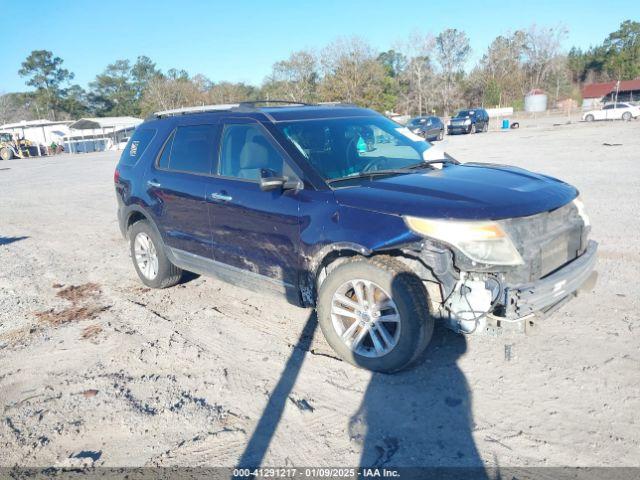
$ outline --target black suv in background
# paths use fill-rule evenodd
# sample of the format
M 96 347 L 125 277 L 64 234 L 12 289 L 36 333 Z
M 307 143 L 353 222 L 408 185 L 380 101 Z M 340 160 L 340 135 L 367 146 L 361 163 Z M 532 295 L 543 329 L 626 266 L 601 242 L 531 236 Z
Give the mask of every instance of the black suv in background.
M 455 116 L 450 119 L 448 126 L 448 134 L 461 133 L 469 133 L 484 132 L 488 131 L 489 123 L 489 117 L 487 111 L 483 109 L 465 109 L 459 111 Z
M 413 133 L 417 134 L 429 141 L 442 140 L 444 136 L 444 132 L 445 128 L 444 124 L 440 118 L 436 116 L 420 116 L 412 119 L 408 122 L 407 126 Z

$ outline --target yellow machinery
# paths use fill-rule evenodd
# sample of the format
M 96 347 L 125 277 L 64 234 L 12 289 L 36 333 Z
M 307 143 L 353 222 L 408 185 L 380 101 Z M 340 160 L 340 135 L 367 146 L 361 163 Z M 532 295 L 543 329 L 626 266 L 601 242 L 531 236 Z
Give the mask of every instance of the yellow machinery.
M 32 144 L 31 142 L 25 139 L 13 138 L 12 134 L 7 132 L 0 132 L 0 160 L 9 160 L 13 158 L 25 158 L 31 156 L 29 148 Z

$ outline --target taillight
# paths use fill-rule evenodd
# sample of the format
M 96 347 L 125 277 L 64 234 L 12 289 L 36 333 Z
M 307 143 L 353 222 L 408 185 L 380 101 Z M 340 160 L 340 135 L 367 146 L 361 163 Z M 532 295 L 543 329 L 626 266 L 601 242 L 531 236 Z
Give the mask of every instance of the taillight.
M 116 168 L 114 172 L 114 183 L 117 184 L 119 183 L 120 173 L 118 169 Z

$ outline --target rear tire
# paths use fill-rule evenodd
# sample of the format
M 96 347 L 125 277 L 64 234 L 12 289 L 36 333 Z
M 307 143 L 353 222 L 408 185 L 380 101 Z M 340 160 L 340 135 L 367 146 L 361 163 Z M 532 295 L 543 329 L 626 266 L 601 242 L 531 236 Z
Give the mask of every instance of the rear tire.
M 632 116 L 630 112 L 624 112 L 622 116 L 622 120 L 627 121 L 629 121 L 630 120 Z
M 444 137 L 444 132 L 442 129 L 438 134 L 437 139 L 438 141 L 442 141 Z
M 129 233 L 131 257 L 136 271 L 140 279 L 146 286 L 159 289 L 166 288 L 176 285 L 180 281 L 182 274 L 182 270 L 171 263 L 166 256 L 163 243 L 156 231 L 147 220 L 142 220 L 137 222 L 130 228 Z
M 5 147 L 4 147 L 0 149 L 0 159 L 5 160 L 11 160 L 13 157 L 13 153 L 9 148 Z
M 482 131 L 484 133 L 488 132 L 488 126 L 489 126 L 488 122 L 485 122 L 483 126 Z
M 427 346 L 433 334 L 434 318 L 429 312 L 426 291 L 420 279 L 402 263 L 389 256 L 379 256 L 371 258 L 356 257 L 341 264 L 331 271 L 320 287 L 317 301 L 318 321 L 326 339 L 340 357 L 352 364 L 372 371 L 391 373 L 405 368 L 415 361 Z

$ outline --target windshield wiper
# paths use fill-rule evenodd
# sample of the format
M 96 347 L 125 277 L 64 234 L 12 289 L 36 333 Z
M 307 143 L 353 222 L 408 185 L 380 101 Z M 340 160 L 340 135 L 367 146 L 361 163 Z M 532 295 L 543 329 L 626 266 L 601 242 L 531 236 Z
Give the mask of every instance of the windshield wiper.
M 448 163 L 459 164 L 459 162 L 451 158 L 449 159 L 443 159 L 423 161 L 424 162 L 400 169 L 389 169 L 369 171 L 335 178 L 327 180 L 328 185 L 335 182 L 346 181 L 352 179 L 368 178 L 377 176 L 396 175 L 410 174 L 421 168 L 427 167 L 433 164 Z
M 388 169 L 368 171 L 331 179 L 327 180 L 328 184 L 353 179 L 370 178 L 368 177 L 391 175 L 398 175 L 414 173 L 414 171 L 434 164 L 446 163 L 459 164 L 459 162 L 446 154 L 444 155 L 448 158 L 427 160 L 401 169 Z
M 435 164 L 442 164 L 449 163 L 457 165 L 461 163 L 459 162 L 445 153 L 446 158 L 438 159 L 434 159 L 426 160 L 411 166 L 405 168 L 408 169 L 419 169 L 423 167 Z
M 359 173 L 331 179 L 327 180 L 327 183 L 331 184 L 331 183 L 353 179 L 367 178 L 370 177 L 390 175 L 397 175 L 413 173 L 410 169 L 386 169 L 384 170 L 379 170 L 363 172 L 359 172 Z

